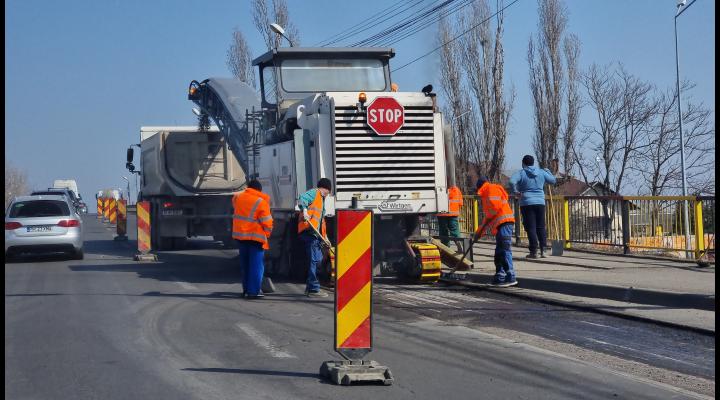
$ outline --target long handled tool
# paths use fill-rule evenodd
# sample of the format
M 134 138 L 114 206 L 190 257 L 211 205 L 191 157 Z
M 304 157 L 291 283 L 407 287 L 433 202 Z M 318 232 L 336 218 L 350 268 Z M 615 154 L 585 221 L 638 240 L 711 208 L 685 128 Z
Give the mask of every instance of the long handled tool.
M 317 234 L 327 247 L 329 251 L 333 256 L 335 255 L 331 242 L 323 236 L 322 235 L 318 230 L 318 229 L 314 227 L 310 222 L 309 224 L 310 226 L 316 234 Z
M 448 273 L 442 273 L 443 278 L 455 280 L 463 280 L 467 278 L 467 274 L 458 275 L 454 273 L 462 263 L 469 253 L 474 247 L 475 243 L 479 240 L 481 235 L 476 235 L 473 239 L 461 258 L 450 270 Z M 477 232 L 483 232 L 487 224 L 486 222 Z

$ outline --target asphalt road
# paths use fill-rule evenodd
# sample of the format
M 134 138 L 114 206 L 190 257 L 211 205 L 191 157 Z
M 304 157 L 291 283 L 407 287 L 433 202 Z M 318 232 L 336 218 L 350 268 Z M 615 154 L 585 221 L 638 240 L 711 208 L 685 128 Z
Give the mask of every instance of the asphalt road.
M 258 300 L 242 300 L 239 270 L 235 261 L 236 251 L 208 241 L 190 241 L 187 250 L 160 253 L 158 263 L 132 262 L 135 242 L 112 242 L 113 233 L 90 216 L 85 218 L 86 259 L 81 262 L 54 256 L 31 257 L 5 266 L 5 399 L 412 399 L 616 399 L 714 398 L 715 338 L 643 323 L 520 300 L 492 293 L 442 285 L 420 286 L 379 278 L 374 285 L 374 348 L 369 358 L 389 367 L 396 381 L 392 386 L 336 386 L 319 378 L 318 370 L 323 361 L 340 359 L 333 349 L 333 299 L 305 298 L 302 283 L 276 281 L 276 292 Z

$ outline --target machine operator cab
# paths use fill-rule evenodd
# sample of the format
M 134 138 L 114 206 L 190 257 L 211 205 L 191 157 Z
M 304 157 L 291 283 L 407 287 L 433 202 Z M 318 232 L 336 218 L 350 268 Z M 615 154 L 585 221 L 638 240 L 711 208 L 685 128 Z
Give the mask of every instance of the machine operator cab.
M 262 108 L 278 110 L 281 117 L 290 105 L 315 94 L 325 92 L 388 92 L 391 86 L 390 79 L 389 61 L 395 54 L 393 48 L 275 48 L 252 61 L 254 65 L 258 65 L 262 97 Z

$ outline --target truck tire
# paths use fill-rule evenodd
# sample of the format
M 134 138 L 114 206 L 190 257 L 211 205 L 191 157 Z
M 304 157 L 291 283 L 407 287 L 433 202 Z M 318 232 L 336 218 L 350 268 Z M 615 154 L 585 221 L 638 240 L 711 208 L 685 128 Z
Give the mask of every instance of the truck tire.
M 171 237 L 166 237 L 160 236 L 158 242 L 158 250 L 163 251 L 172 250 L 173 248 L 173 238 Z
M 186 248 L 187 244 L 187 238 L 183 237 L 175 237 L 173 238 L 172 239 L 172 246 L 173 250 L 181 250 Z

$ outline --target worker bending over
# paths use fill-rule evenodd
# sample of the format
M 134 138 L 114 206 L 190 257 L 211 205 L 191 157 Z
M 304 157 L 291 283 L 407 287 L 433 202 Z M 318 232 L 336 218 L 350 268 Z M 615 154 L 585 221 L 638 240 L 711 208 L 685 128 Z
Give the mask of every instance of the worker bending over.
M 301 213 L 299 219 L 298 228 L 299 238 L 303 245 L 308 261 L 308 274 L 305 293 L 307 296 L 320 297 L 328 297 L 327 293 L 321 291 L 317 274 L 317 269 L 323 258 L 321 246 L 322 240 L 327 240 L 325 218 L 325 198 L 330 194 L 332 187 L 330 180 L 326 178 L 321 178 L 318 182 L 316 187 L 302 194 L 298 199 L 298 203 Z
M 473 244 L 480 237 L 487 228 L 496 238 L 496 245 L 494 257 L 496 272 L 492 282 L 493 286 L 508 287 L 517 284 L 512 258 L 511 247 L 515 220 L 513 212 L 508 203 L 508 194 L 501 185 L 490 183 L 486 177 L 482 176 L 477 180 L 477 194 L 481 200 L 484 217 L 481 227 L 475 233 Z

